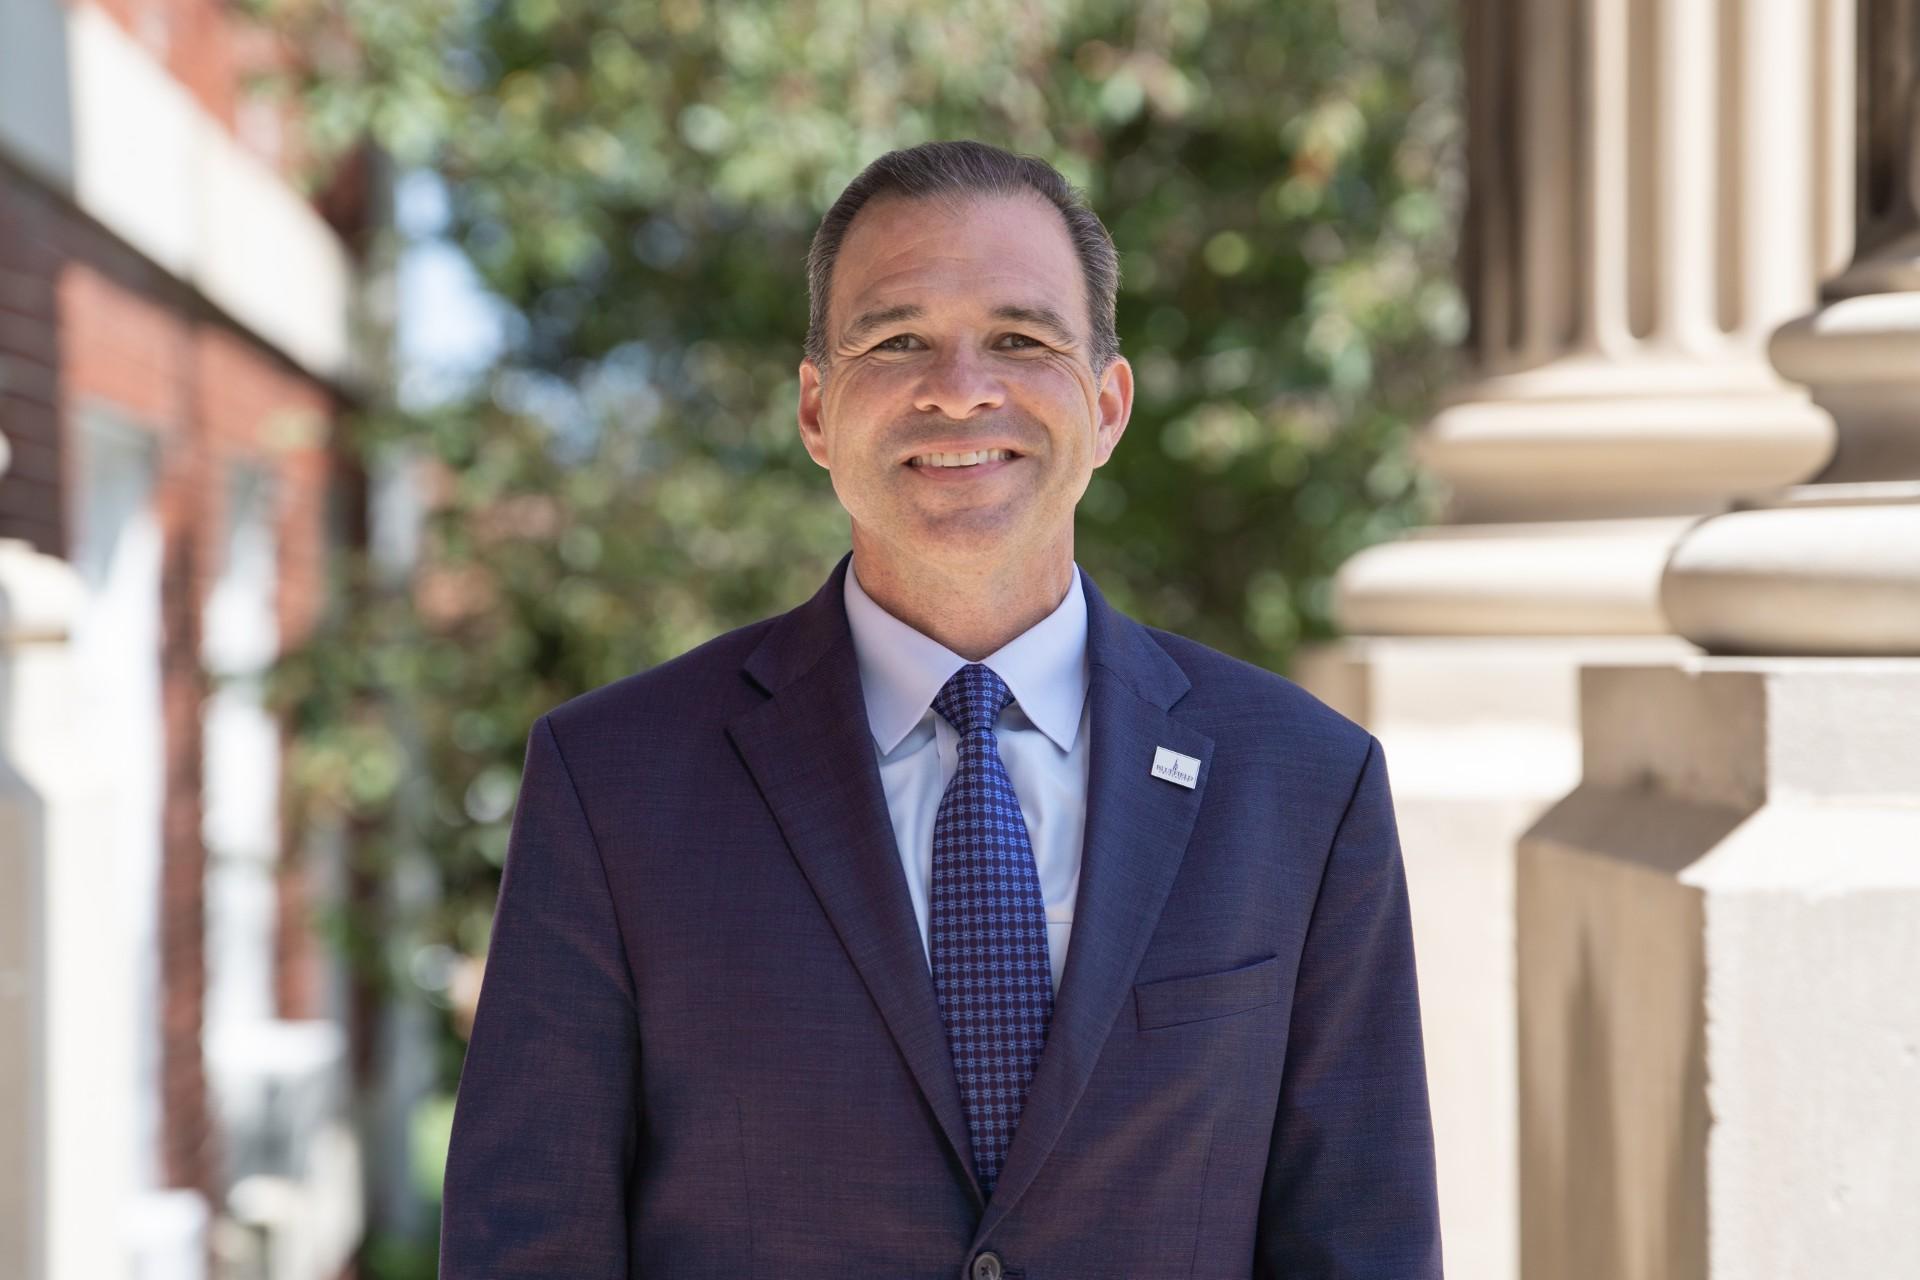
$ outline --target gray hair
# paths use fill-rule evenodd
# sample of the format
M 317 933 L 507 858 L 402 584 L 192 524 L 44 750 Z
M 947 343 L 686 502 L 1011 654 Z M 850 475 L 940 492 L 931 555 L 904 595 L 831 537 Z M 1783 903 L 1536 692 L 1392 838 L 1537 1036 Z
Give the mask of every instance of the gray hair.
M 1089 362 L 1097 377 L 1119 354 L 1115 312 L 1119 273 L 1117 254 L 1106 228 L 1088 206 L 1084 194 L 1046 161 L 971 140 L 929 142 L 888 152 L 870 163 L 845 189 L 824 216 L 812 240 L 807 261 L 810 308 L 804 355 L 825 375 L 828 364 L 828 306 L 834 265 L 848 230 L 858 212 L 872 199 L 886 195 L 951 202 L 971 196 L 1012 194 L 1025 190 L 1038 194 L 1061 213 L 1081 267 L 1092 330 Z

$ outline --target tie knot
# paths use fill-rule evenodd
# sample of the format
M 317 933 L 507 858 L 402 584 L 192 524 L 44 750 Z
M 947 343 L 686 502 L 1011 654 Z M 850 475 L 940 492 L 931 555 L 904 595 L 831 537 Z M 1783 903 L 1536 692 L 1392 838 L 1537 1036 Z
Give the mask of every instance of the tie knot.
M 1012 699 L 1011 691 L 998 674 L 984 664 L 970 663 L 953 674 L 935 697 L 932 704 L 934 710 L 950 723 L 963 738 L 982 731 L 991 733 L 999 713 Z

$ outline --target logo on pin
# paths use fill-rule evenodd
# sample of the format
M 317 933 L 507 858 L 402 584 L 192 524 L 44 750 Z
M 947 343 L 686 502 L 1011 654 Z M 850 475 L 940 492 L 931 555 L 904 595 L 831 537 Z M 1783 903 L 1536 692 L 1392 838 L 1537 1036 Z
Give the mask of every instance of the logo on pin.
M 1179 753 L 1162 746 L 1157 748 L 1151 772 L 1154 776 L 1173 782 L 1189 789 L 1196 788 L 1200 759 Z

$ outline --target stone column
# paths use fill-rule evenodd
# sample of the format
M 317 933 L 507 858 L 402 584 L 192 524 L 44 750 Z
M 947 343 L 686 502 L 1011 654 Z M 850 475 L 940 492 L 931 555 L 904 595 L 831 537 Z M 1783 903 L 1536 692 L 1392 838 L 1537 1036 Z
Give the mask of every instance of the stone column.
M 1770 343 L 1773 362 L 1783 375 L 1806 384 L 1837 424 L 1835 456 L 1814 482 L 1753 499 L 1693 530 L 1677 549 L 1662 584 L 1662 604 L 1677 630 L 1709 651 L 1754 654 L 1920 654 L 1920 12 L 1910 0 L 1861 0 L 1857 165 L 1858 225 L 1854 260 L 1822 290 L 1823 306 L 1781 327 Z
M 44 969 L 38 908 L 42 867 L 43 805 L 10 756 L 15 651 L 44 626 L 22 620 L 17 588 L 9 591 L 5 561 L 0 559 L 0 1273 L 37 1277 L 44 1269 L 45 1244 L 39 1189 L 45 1177 L 46 1148 L 39 1118 L 44 1104 L 45 1080 L 36 1027 L 41 1015 L 40 987 Z M 0 476 L 6 471 L 9 452 L 5 437 L 0 434 Z M 14 548 L 0 543 L 0 556 Z
M 1584 672 L 1585 779 L 1522 839 L 1518 869 L 1524 1275 L 1562 1280 L 1724 1275 L 1862 1280 L 1912 1271 L 1920 1250 L 1920 1157 L 1909 1140 L 1920 1124 L 1920 746 L 1920 190 L 1920 0 L 1862 0 L 1859 11 L 1858 249 L 1811 313 L 1778 329 L 1770 350 L 1781 373 L 1806 382 L 1837 425 L 1838 449 L 1815 482 L 1748 499 L 1691 529 L 1673 554 L 1659 592 L 1671 625 L 1711 656 Z
M 116 953 L 100 936 L 99 889 L 112 878 L 104 818 L 112 804 L 108 783 L 87 766 L 94 753 L 72 714 L 78 683 L 67 640 L 83 594 L 69 566 L 17 540 L 0 540 L 0 1275 L 49 1280 L 120 1274 L 122 1243 L 103 1227 L 129 1182 L 124 1040 L 132 1013 L 122 974 L 109 963 Z
M 1920 1003 L 1920 659 L 1701 657 L 1675 664 L 1587 669 L 1583 682 L 1585 779 L 1522 838 L 1518 882 L 1522 1275 L 1528 1280 L 1882 1279 L 1911 1273 L 1920 1248 Z
M 1661 571 L 1678 540 L 1704 515 L 1819 472 L 1835 448 L 1829 415 L 1767 362 L 1767 335 L 1815 302 L 1817 283 L 1843 264 L 1852 240 L 1853 0 L 1462 0 L 1469 114 L 1469 194 L 1461 257 L 1471 313 L 1472 377 L 1452 392 L 1418 438 L 1420 458 L 1452 491 L 1444 523 L 1353 557 L 1336 580 L 1336 614 L 1351 640 L 1304 657 L 1298 678 L 1381 736 L 1393 778 L 1415 914 L 1449 1273 L 1510 1280 L 1520 1271 L 1519 1097 L 1515 949 L 1515 839 L 1580 778 L 1579 667 L 1673 661 L 1695 651 L 1671 630 L 1660 604 Z
M 1833 451 L 1829 418 L 1768 364 L 1765 341 L 1777 325 L 1811 305 L 1818 282 L 1841 265 L 1852 237 L 1850 182 L 1852 5 L 1849 0 L 1786 0 L 1721 6 L 1689 0 L 1465 0 L 1471 180 L 1462 254 L 1472 317 L 1473 379 L 1455 391 L 1421 434 L 1419 455 L 1452 491 L 1447 532 L 1380 546 L 1354 558 L 1339 582 L 1342 622 L 1359 634 L 1664 634 L 1655 589 L 1667 544 L 1645 535 L 1672 522 L 1624 526 L 1624 517 L 1683 517 L 1724 508 L 1731 498 L 1812 477 Z M 1528 540 L 1620 535 L 1620 561 L 1638 572 L 1580 587 L 1545 582 L 1500 560 L 1470 564 L 1515 521 L 1541 525 Z M 1426 585 L 1441 558 L 1484 585 L 1471 612 L 1459 611 L 1465 581 Z M 1535 608 L 1541 588 L 1579 608 L 1570 625 Z
M 45 632 L 62 633 L 57 610 L 22 605 L 13 558 L 20 544 L 0 541 L 0 1274 L 41 1277 L 46 1249 L 42 1196 L 48 1157 L 43 1118 L 47 1085 L 42 1040 L 37 1028 L 43 1015 L 45 971 L 41 885 L 44 877 L 45 805 L 11 755 L 20 652 Z M 4 471 L 5 443 L 0 436 L 0 471 Z

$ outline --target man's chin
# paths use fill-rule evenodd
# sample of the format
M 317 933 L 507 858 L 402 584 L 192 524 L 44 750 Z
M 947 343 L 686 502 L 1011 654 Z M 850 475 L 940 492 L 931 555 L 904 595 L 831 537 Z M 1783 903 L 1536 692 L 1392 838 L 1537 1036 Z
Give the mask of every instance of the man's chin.
M 908 560 L 935 561 L 956 566 L 970 564 L 1003 564 L 1011 558 L 1033 555 L 1053 541 L 1035 527 L 1034 514 L 1023 506 L 1004 502 L 965 507 L 932 504 L 893 509 L 885 521 L 852 521 L 855 544 L 879 556 Z
M 998 559 L 1019 551 L 1029 539 L 1029 531 L 1002 512 L 985 510 L 937 514 L 923 521 L 916 543 L 926 552 L 972 559 Z
M 916 561 L 950 570 L 980 567 L 1001 568 L 1028 556 L 1028 541 L 1003 525 L 982 525 L 948 520 L 926 524 L 913 530 L 882 539 L 868 539 L 865 544 L 880 555 L 898 559 L 902 562 Z

